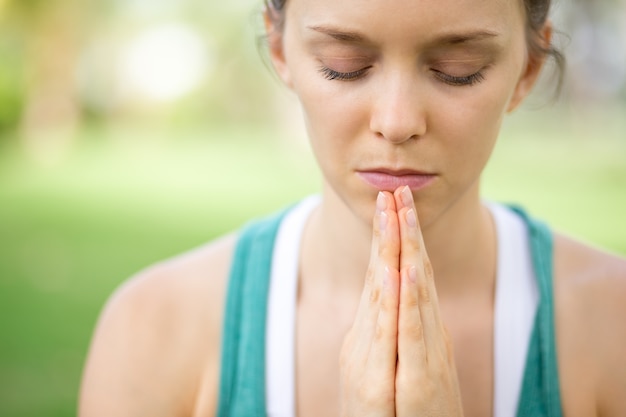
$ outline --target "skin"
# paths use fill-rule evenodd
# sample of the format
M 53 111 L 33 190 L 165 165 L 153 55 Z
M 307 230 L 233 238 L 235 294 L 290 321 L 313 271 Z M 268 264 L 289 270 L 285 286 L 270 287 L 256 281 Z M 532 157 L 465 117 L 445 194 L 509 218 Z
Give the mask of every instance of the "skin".
M 373 227 L 375 236 L 363 293 L 354 323 L 346 338 L 341 354 L 342 384 L 343 399 L 340 413 L 345 416 L 370 416 L 463 415 L 457 375 L 451 344 L 440 315 L 431 265 L 425 251 L 411 192 L 407 186 L 397 189 L 393 197 L 385 192 L 379 193 Z
M 302 239 L 297 313 L 296 358 L 297 415 L 301 416 L 493 415 L 493 297 L 495 281 L 496 239 L 490 214 L 480 203 L 480 174 L 490 155 L 505 113 L 516 108 L 533 86 L 544 60 L 527 53 L 522 4 L 501 0 L 367 0 L 289 0 L 283 29 L 279 30 L 266 18 L 271 59 L 281 79 L 301 100 L 312 145 L 325 180 L 321 204 L 308 221 Z M 214 416 L 217 400 L 222 315 L 226 285 L 235 238 L 234 234 L 142 272 L 119 289 L 108 303 L 97 326 L 84 375 L 79 406 L 80 416 Z M 557 234 L 555 240 L 554 275 L 558 362 L 565 416 L 626 416 L 626 364 L 623 358 L 626 328 L 618 318 L 626 316 L 626 262 Z M 381 190 L 364 181 L 362 173 L 377 169 L 400 170 L 408 167 L 431 174 L 428 185 L 411 191 L 402 186 Z M 352 80 L 329 79 L 330 71 L 359 75 Z M 461 86 L 458 80 L 480 72 L 479 81 Z M 540 33 L 549 42 L 549 24 Z

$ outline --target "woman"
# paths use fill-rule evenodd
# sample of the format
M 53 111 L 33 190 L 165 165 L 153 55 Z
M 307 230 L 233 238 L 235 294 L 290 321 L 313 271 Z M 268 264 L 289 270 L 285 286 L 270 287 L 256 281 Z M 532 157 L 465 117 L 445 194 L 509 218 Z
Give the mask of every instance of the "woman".
M 148 270 L 128 282 L 112 297 L 98 325 L 85 371 L 80 404 L 81 416 L 210 416 L 214 415 L 397 416 L 626 415 L 626 325 L 626 262 L 551 232 L 519 211 L 480 202 L 480 177 L 497 137 L 503 116 L 518 107 L 532 87 L 551 48 L 547 0 L 367 0 L 278 0 L 266 6 L 265 18 L 271 59 L 279 77 L 301 100 L 311 143 L 325 181 L 320 198 L 306 201 L 285 213 Z

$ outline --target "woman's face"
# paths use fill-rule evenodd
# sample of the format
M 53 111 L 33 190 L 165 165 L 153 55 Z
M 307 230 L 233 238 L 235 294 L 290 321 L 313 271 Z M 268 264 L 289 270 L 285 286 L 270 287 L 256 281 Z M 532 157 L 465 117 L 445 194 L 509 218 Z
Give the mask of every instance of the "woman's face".
M 494 145 L 504 114 L 518 104 L 533 84 L 542 62 L 528 59 L 525 40 L 525 17 L 521 0 L 288 0 L 283 32 L 270 34 L 270 53 L 279 75 L 298 96 L 302 104 L 311 143 L 327 184 L 364 221 L 370 222 L 377 192 L 386 189 L 391 191 L 400 185 L 409 185 L 412 189 L 422 224 L 426 226 L 445 210 L 457 202 L 478 198 L 478 179 Z

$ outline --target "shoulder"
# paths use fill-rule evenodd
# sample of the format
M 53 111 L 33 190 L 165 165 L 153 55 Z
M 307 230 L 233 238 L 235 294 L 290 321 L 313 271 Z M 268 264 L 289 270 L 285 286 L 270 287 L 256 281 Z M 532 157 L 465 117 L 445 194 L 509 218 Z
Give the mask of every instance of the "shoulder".
M 154 336 L 167 338 L 173 334 L 183 337 L 185 332 L 193 332 L 195 327 L 202 327 L 207 330 L 219 328 L 232 256 L 236 240 L 236 235 L 228 235 L 209 244 L 147 268 L 126 282 L 112 295 L 104 309 L 102 319 L 122 317 L 124 326 L 138 326 L 132 332 L 158 332 Z M 146 326 L 146 324 L 158 324 L 158 326 Z
M 554 249 L 555 289 L 557 336 L 564 399 L 577 397 L 579 402 L 591 393 L 596 398 L 587 405 L 590 416 L 594 409 L 605 415 L 626 415 L 626 400 L 622 397 L 626 387 L 626 362 L 623 357 L 626 346 L 626 326 L 623 321 L 626 316 L 626 260 L 622 258 L 591 247 L 564 236 L 556 234 Z
M 626 313 L 626 305 L 623 301 L 626 294 L 626 259 L 589 246 L 563 235 L 555 234 L 554 244 L 555 289 L 564 301 L 580 307 L 594 307 L 593 310 L 587 312 L 591 317 L 595 314 L 602 314 L 604 309 L 623 309 Z
M 126 282 L 113 294 L 106 307 L 105 313 L 116 308 L 131 309 L 134 313 L 149 319 L 160 315 L 172 318 L 172 314 L 186 314 L 196 318 L 196 313 L 215 311 L 220 311 L 214 303 L 222 303 L 237 235 L 228 235 L 199 248 L 147 268 Z
M 116 290 L 104 308 L 95 332 L 84 373 L 81 395 L 80 410 L 82 416 L 147 414 L 154 415 L 192 415 L 199 390 L 216 391 L 221 333 L 222 313 L 231 260 L 236 242 L 236 235 L 229 235 L 207 245 L 151 267 L 133 277 Z

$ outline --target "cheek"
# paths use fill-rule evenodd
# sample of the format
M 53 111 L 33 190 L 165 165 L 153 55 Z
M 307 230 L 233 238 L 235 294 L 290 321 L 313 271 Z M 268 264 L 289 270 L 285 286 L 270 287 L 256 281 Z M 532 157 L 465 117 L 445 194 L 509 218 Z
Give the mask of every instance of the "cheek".
M 506 86 L 491 84 L 480 85 L 469 87 L 466 95 L 452 99 L 442 95 L 441 102 L 435 103 L 433 107 L 438 110 L 432 114 L 431 126 L 434 136 L 445 144 L 444 148 L 449 151 L 448 168 L 465 171 L 470 179 L 479 175 L 489 158 L 499 133 L 509 95 Z
M 356 100 L 353 92 L 346 88 L 343 92 L 338 83 L 326 80 L 318 73 L 302 71 L 303 76 L 295 82 L 294 88 L 302 106 L 306 125 L 312 147 L 318 158 L 320 165 L 324 165 L 334 158 L 345 158 L 347 149 L 362 132 L 361 131 L 366 125 L 365 120 L 365 110 L 358 104 L 363 101 Z
M 477 141 L 482 141 L 498 134 L 500 123 L 503 117 L 507 100 L 503 94 L 496 94 L 499 92 L 493 88 L 487 87 L 478 92 L 473 94 L 469 94 L 467 98 L 454 103 L 452 111 L 454 115 L 448 122 L 449 129 L 454 129 L 465 134 L 469 143 Z
M 445 95 L 437 95 L 443 100 L 447 101 L 448 112 L 453 114 L 442 126 L 450 131 L 458 133 L 463 139 L 458 141 L 457 145 L 470 155 L 480 154 L 488 158 L 499 133 L 502 121 L 516 86 L 523 63 L 523 44 L 519 45 L 515 44 L 499 63 L 486 72 L 484 81 L 459 92 L 458 96 L 451 98 Z M 445 103 L 439 103 L 437 107 L 445 107 Z

